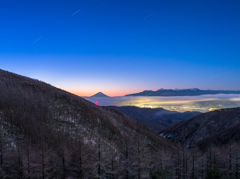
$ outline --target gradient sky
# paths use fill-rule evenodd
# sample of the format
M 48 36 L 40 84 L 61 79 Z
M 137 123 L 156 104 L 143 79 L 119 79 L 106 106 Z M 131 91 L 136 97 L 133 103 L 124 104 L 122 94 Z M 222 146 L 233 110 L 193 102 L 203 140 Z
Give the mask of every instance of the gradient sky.
M 187 88 L 240 90 L 240 0 L 122 0 L 16 0 L 0 0 L 0 68 L 9 71 L 44 81 L 58 87 L 82 96 L 89 96 L 101 91 L 110 96 L 115 96 L 138 92 L 145 90 L 156 90 L 162 88 Z

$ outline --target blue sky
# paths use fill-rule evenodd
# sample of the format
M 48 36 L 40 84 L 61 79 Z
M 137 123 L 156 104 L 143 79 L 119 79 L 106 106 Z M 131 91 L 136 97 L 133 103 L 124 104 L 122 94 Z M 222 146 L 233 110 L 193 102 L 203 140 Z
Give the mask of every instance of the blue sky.
M 0 0 L 0 68 L 44 81 L 51 84 L 79 95 L 88 96 L 101 91 L 111 96 L 116 96 L 146 90 L 156 90 L 162 88 L 189 88 L 194 87 L 204 89 L 225 89 L 240 90 L 240 49 L 240 0 L 234 0 L 126 0 L 53 0 L 49 1 L 41 0 Z

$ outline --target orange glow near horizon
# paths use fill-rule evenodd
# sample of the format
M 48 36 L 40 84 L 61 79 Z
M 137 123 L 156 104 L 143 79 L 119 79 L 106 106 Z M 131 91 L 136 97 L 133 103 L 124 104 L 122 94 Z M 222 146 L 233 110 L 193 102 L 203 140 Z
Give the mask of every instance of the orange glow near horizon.
M 97 88 L 94 86 L 89 86 L 89 88 L 85 88 L 77 86 L 75 89 L 72 85 L 72 87 L 68 87 L 62 88 L 69 92 L 74 94 L 78 96 L 87 97 L 93 96 L 94 95 L 99 92 L 101 92 L 108 96 L 112 97 L 123 96 L 127 95 L 128 94 L 132 94 L 141 92 L 145 90 L 147 90 L 143 87 L 131 87 L 125 88 L 115 87 L 109 86 L 111 87 L 105 87 L 101 86 L 98 88 Z M 68 85 L 63 85 L 66 86 L 70 86 Z M 158 90 L 156 89 L 151 89 L 154 90 Z
M 94 95 L 99 92 L 101 92 L 108 96 L 112 97 L 119 96 L 124 96 L 128 94 L 135 93 L 137 92 L 133 91 L 100 91 L 102 90 L 98 91 L 95 91 L 91 90 L 87 91 L 73 90 L 66 90 L 69 92 L 74 94 L 78 96 L 89 97 Z

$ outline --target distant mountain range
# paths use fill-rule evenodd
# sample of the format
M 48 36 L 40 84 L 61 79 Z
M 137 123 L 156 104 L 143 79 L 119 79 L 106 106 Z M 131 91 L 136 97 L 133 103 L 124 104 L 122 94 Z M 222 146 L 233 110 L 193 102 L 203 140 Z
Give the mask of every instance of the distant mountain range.
M 101 92 L 99 92 L 94 95 L 90 97 L 110 97 Z
M 114 109 L 119 111 L 130 117 L 136 121 L 148 127 L 157 132 L 158 132 L 173 124 L 180 122 L 180 121 L 188 119 L 197 115 L 202 114 L 199 112 L 186 112 L 182 113 L 174 111 L 169 111 L 162 108 L 141 108 L 133 106 L 124 106 L 120 107 L 114 106 L 106 106 L 106 108 Z
M 160 89 L 156 91 L 148 90 L 146 90 L 142 92 L 125 95 L 126 96 L 196 96 L 200 95 L 215 94 L 240 94 L 240 91 L 234 90 L 201 90 L 196 88 L 192 88 L 190 89 L 174 89 L 176 90 L 170 89 Z

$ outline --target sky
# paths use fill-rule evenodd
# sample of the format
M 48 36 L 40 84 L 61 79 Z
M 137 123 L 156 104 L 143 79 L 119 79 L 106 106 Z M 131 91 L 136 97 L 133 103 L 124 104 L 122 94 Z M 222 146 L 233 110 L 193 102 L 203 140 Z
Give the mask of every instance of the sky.
M 240 22 L 240 0 L 234 0 L 110 0 L 4 0 L 0 0 L 0 68 L 12 72 L 44 81 L 60 88 L 81 96 L 90 96 L 100 91 L 110 96 L 118 96 L 148 90 L 184 88 L 217 89 L 240 90 Z

